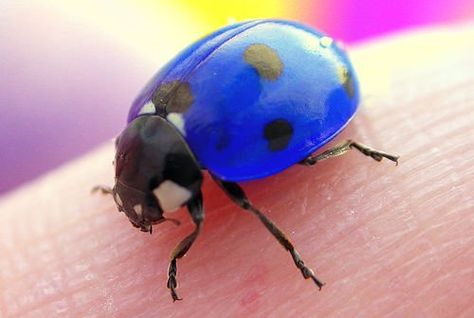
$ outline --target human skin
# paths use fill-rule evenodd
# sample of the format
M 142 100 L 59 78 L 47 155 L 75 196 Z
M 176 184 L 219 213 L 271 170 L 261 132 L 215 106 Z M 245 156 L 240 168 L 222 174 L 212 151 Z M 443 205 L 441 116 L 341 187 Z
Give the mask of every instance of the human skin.
M 311 167 L 295 166 L 275 176 L 242 184 L 251 201 L 287 233 L 306 262 L 326 284 L 320 292 L 310 280 L 304 280 L 289 256 L 256 218 L 235 206 L 207 176 L 203 186 L 206 217 L 202 233 L 186 256 L 178 262 L 178 291 L 183 300 L 173 303 L 166 286 L 168 256 L 175 244 L 192 230 L 193 226 L 184 209 L 173 215 L 183 223 L 178 227 L 169 222 L 155 227 L 152 235 L 136 230 L 116 208 L 111 197 L 89 193 L 95 184 L 113 184 L 113 150 L 112 142 L 3 197 L 0 201 L 0 317 L 9 317 L 382 317 L 474 317 L 474 164 L 473 122 L 474 118 L 474 27 L 468 25 L 423 30 L 363 44 L 350 50 L 363 89 L 363 103 L 356 117 L 341 135 L 325 149 L 349 138 L 401 156 L 399 167 L 388 161 L 376 162 L 354 151 Z

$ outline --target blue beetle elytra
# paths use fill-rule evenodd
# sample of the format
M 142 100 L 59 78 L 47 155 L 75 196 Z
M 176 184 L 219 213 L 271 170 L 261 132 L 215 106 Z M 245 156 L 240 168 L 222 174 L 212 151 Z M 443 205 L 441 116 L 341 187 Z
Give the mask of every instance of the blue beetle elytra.
M 171 254 L 167 285 L 174 301 L 180 299 L 177 294 L 177 260 L 185 255 L 199 234 L 204 217 L 201 187 L 203 176 L 201 171 L 206 169 L 227 195 L 239 206 L 257 216 L 260 220 L 290 254 L 305 279 L 311 278 L 320 289 L 324 285 L 305 264 L 285 234 L 253 205 L 237 182 L 265 177 L 279 172 L 297 163 L 308 165 L 342 154 L 353 148 L 378 161 L 384 158 L 397 162 L 398 157 L 368 147 L 350 140 L 318 155 L 312 154 L 332 139 L 347 125 L 356 111 L 360 99 L 358 83 L 354 70 L 345 52 L 329 37 L 313 29 L 295 22 L 280 20 L 254 20 L 227 26 L 198 41 L 183 51 L 157 73 L 134 101 L 128 116 L 128 125 L 116 140 L 116 183 L 112 189 L 101 187 L 103 191 L 112 194 L 119 210 L 125 213 L 133 225 L 150 233 L 153 225 L 168 220 L 162 214 L 186 206 L 195 224 L 195 230 L 180 242 Z

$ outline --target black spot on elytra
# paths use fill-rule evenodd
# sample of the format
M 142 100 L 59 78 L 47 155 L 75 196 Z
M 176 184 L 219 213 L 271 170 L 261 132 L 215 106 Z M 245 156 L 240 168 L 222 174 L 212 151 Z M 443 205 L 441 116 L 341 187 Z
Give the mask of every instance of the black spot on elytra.
M 346 68 L 343 68 L 341 76 L 342 78 L 342 84 L 348 96 L 351 98 L 354 96 L 354 89 L 355 91 L 353 79 L 351 72 Z
M 228 147 L 230 143 L 230 138 L 228 134 L 225 129 L 222 129 L 217 140 L 217 142 L 215 146 L 218 151 L 222 150 Z
M 166 82 L 162 83 L 155 91 L 152 97 L 152 101 L 155 106 L 158 115 L 165 116 L 170 113 L 174 112 L 178 113 L 182 113 L 186 112 L 193 102 L 194 98 L 192 94 L 191 88 L 189 83 L 176 80 L 177 81 Z
M 283 70 L 283 64 L 279 56 L 275 50 L 268 46 L 264 44 L 252 44 L 248 46 L 244 53 L 244 57 L 245 61 L 251 65 L 258 73 L 262 78 L 269 80 L 274 80 L 278 79 L 281 74 Z
M 291 124 L 287 120 L 283 119 L 277 119 L 265 125 L 264 130 L 264 136 L 267 141 L 268 139 L 268 146 L 271 151 L 277 151 L 284 150 L 288 145 L 293 135 L 294 130 Z

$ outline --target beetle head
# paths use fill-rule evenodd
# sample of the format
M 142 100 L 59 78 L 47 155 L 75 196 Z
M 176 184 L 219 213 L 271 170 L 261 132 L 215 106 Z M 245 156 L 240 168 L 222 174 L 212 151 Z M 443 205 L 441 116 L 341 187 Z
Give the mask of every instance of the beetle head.
M 198 163 L 179 131 L 170 123 L 160 116 L 152 116 L 148 115 L 139 117 L 132 121 L 119 136 L 116 141 L 115 172 L 116 181 L 113 190 L 113 196 L 119 210 L 124 212 L 134 226 L 139 228 L 143 231 L 151 231 L 153 224 L 157 224 L 166 220 L 163 215 L 164 212 L 171 212 L 184 205 L 200 192 L 202 181 L 202 174 Z

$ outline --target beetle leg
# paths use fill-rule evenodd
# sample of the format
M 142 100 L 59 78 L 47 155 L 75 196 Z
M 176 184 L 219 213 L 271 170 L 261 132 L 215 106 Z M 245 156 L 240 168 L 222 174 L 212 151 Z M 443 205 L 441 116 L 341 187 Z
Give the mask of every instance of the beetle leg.
M 188 201 L 187 207 L 195 224 L 195 228 L 193 232 L 183 239 L 174 249 L 170 256 L 170 261 L 168 269 L 168 277 L 167 286 L 170 290 L 173 301 L 181 300 L 178 295 L 176 289 L 178 285 L 176 277 L 177 273 L 177 260 L 183 257 L 187 252 L 194 242 L 198 235 L 200 231 L 204 217 L 204 213 L 202 201 L 202 195 L 200 192 L 198 195 L 189 202 Z
M 306 165 L 308 166 L 316 164 L 317 162 L 342 155 L 354 148 L 363 154 L 372 157 L 375 161 L 380 161 L 384 158 L 388 159 L 394 162 L 398 165 L 399 156 L 386 153 L 382 151 L 376 150 L 360 143 L 351 140 L 347 140 L 347 141 L 332 148 L 318 155 L 311 155 L 301 161 L 300 164 Z
M 315 276 L 314 272 L 311 268 L 307 267 L 299 254 L 291 242 L 281 230 L 276 225 L 254 206 L 251 204 L 242 188 L 236 183 L 223 181 L 214 176 L 213 177 L 217 183 L 232 200 L 235 203 L 244 209 L 250 212 L 259 218 L 259 219 L 269 231 L 291 255 L 296 266 L 301 272 L 305 279 L 311 278 L 320 290 L 324 284 Z
M 101 194 L 112 194 L 113 192 L 112 188 L 108 186 L 98 185 L 96 186 L 95 186 L 91 189 L 91 193 L 94 193 L 101 192 Z

